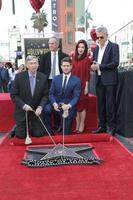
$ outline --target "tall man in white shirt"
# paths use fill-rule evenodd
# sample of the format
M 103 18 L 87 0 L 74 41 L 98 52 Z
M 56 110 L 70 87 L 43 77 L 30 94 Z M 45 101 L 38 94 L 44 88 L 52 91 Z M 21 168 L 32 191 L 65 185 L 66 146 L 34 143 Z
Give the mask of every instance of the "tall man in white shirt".
M 98 119 L 99 117 L 98 128 L 94 131 L 92 132 L 96 133 L 105 132 L 107 131 L 113 135 L 115 134 L 116 122 L 116 90 L 118 79 L 118 73 L 117 68 L 119 64 L 119 48 L 117 44 L 113 43 L 108 40 L 108 32 L 106 27 L 100 26 L 102 27 L 97 28 L 96 32 L 97 36 L 97 45 L 93 53 L 93 63 L 91 67 L 92 70 L 96 72 L 96 90 L 98 109 Z
M 40 71 L 46 75 L 47 75 L 48 80 L 49 84 L 49 89 L 51 85 L 51 82 L 53 78 L 56 75 L 60 75 L 58 74 L 62 73 L 61 65 L 61 61 L 63 58 L 69 56 L 66 53 L 62 52 L 59 48 L 59 39 L 55 37 L 51 37 L 49 40 L 48 44 L 49 46 L 49 51 L 46 53 L 42 55 L 41 54 L 40 61 Z
M 58 74 L 62 73 L 61 65 L 61 61 L 64 57 L 69 56 L 66 53 L 62 52 L 59 48 L 59 39 L 55 37 L 51 37 L 49 40 L 48 44 L 49 46 L 49 51 L 45 54 L 41 55 L 40 60 L 40 71 L 46 75 L 48 79 L 48 87 L 50 88 L 52 80 L 53 79 L 55 75 L 60 75 Z M 54 125 L 56 130 L 60 131 L 60 118 L 58 114 L 54 114 Z

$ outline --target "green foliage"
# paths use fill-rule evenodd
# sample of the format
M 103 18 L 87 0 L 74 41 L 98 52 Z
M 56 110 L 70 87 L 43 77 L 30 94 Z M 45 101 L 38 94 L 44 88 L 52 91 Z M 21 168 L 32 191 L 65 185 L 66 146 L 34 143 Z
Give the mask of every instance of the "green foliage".
M 48 25 L 47 16 L 47 15 L 44 11 L 43 9 L 42 11 L 34 12 L 33 11 L 31 19 L 33 22 L 33 28 L 38 30 L 39 34 L 41 31 L 44 31 L 44 28 Z

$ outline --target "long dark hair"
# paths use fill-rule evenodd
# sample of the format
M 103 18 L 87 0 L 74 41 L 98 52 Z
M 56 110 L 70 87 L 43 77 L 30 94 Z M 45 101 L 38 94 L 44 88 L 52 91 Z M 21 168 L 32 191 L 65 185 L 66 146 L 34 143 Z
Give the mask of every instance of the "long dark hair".
M 87 42 L 85 40 L 81 39 L 82 40 L 79 40 L 76 46 L 75 53 L 75 59 L 77 60 L 81 60 L 87 56 L 88 49 Z M 85 48 L 84 53 L 80 56 L 82 57 L 79 57 L 78 50 L 79 45 L 80 43 L 84 44 Z
M 9 69 L 11 68 L 12 72 L 12 74 L 15 70 L 11 62 L 7 62 L 6 64 L 5 62 L 5 67 Z

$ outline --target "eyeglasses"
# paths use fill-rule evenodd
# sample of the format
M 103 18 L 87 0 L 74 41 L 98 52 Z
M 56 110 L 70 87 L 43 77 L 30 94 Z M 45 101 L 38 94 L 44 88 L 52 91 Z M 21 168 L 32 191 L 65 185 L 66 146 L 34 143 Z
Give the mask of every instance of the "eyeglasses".
M 101 36 L 99 37 L 96 38 L 98 39 L 103 39 L 105 37 Z

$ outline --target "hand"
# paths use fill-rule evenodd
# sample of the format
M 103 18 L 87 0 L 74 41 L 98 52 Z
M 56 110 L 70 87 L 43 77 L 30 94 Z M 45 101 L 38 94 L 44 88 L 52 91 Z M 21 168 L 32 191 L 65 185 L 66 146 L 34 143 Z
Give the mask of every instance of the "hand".
M 37 107 L 37 108 L 35 112 L 36 116 L 37 116 L 41 115 L 42 111 L 42 107 L 41 106 Z
M 63 104 L 62 107 L 63 112 L 65 110 L 69 110 L 70 109 L 70 105 L 68 104 Z
M 25 104 L 23 108 L 26 112 L 31 111 L 33 111 L 32 107 L 29 105 Z
M 99 64 L 94 63 L 91 65 L 91 69 L 94 71 L 97 71 L 99 68 Z
M 55 111 L 59 112 L 60 111 L 59 106 L 57 103 L 54 103 L 53 106 Z

